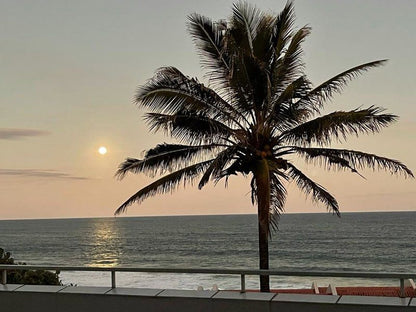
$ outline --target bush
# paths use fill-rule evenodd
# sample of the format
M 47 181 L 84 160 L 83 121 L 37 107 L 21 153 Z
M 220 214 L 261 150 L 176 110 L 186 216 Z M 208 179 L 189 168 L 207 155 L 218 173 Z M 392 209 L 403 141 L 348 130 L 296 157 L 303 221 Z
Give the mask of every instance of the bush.
M 8 271 L 7 278 L 7 282 L 11 284 L 17 284 L 38 285 L 63 285 L 59 279 L 59 272 L 53 272 L 42 270 L 17 270 L 15 271 Z
M 11 253 L 9 252 L 5 252 L 4 249 L 0 248 L 0 264 L 11 265 L 9 264 L 14 264 L 14 260 L 15 259 L 11 258 Z
M 42 270 L 7 270 L 7 283 L 12 284 L 42 285 L 63 285 L 59 278 L 59 271 L 54 272 Z M 26 265 L 26 263 L 15 263 L 12 257 L 10 252 L 5 252 L 4 249 L 0 248 L 0 264 L 13 265 Z

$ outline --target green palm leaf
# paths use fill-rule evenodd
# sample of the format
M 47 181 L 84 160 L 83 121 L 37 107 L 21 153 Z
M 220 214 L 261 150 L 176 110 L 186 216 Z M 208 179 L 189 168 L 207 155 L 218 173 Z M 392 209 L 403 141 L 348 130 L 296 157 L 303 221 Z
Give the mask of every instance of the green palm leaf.
M 188 29 L 201 57 L 203 67 L 208 70 L 210 74 L 210 78 L 218 79 L 222 82 L 226 81 L 226 77 L 230 69 L 229 63 L 230 61 L 225 49 L 224 44 L 225 32 L 227 28 L 227 23 L 224 21 L 214 22 L 210 19 L 204 16 L 195 13 L 188 16 Z
M 316 183 L 304 174 L 292 164 L 288 163 L 289 168 L 287 173 L 295 182 L 301 191 L 302 191 L 308 195 L 311 195 L 313 201 L 320 202 L 326 205 L 327 209 L 338 215 L 339 215 L 339 207 L 338 203 L 334 197 L 324 188 L 320 185 Z
M 272 94 L 279 93 L 283 91 L 290 82 L 298 78 L 303 75 L 303 69 L 304 65 L 301 56 L 303 52 L 301 45 L 305 39 L 310 33 L 311 29 L 305 26 L 297 31 L 293 36 L 289 45 L 283 57 L 277 63 L 273 73 L 273 77 Z
M 278 231 L 278 223 L 280 219 L 280 215 L 284 212 L 284 208 L 286 200 L 287 191 L 284 185 L 279 178 L 281 175 L 281 173 L 277 171 L 270 171 L 271 183 L 271 190 L 270 221 L 270 225 L 269 236 L 271 239 L 273 232 Z M 285 181 L 287 178 L 285 175 Z
M 238 118 L 241 118 L 236 109 L 219 96 L 216 92 L 200 83 L 196 79 L 187 77 L 174 67 L 165 67 L 158 70 L 155 76 L 139 89 L 136 95 L 136 102 L 142 106 L 161 113 L 174 113 L 185 110 L 203 112 L 212 117 L 231 122 L 232 120 L 238 124 Z
M 124 162 L 120 164 L 119 168 L 116 173 L 116 177 L 120 179 L 124 178 L 126 174 L 130 172 L 134 174 L 143 173 L 153 176 L 157 174 L 163 174 L 168 171 L 177 170 L 179 166 L 189 164 L 197 158 L 210 154 L 221 146 L 216 144 L 194 146 L 175 144 L 168 144 L 164 143 L 158 145 L 154 148 L 147 151 L 144 159 L 127 158 Z
M 224 169 L 227 165 L 234 157 L 237 150 L 236 146 L 232 146 L 218 153 L 217 157 L 215 158 L 205 172 L 200 181 L 197 188 L 202 189 L 206 185 L 211 177 L 212 177 L 218 181 L 224 176 L 222 174 Z
M 392 159 L 358 151 L 342 149 L 322 148 L 292 147 L 299 154 L 305 157 L 308 162 L 313 162 L 327 168 L 348 168 L 353 170 L 369 168 L 373 170 L 384 170 L 389 172 L 392 174 L 400 174 L 406 177 L 414 177 L 414 176 L 410 169 L 399 161 Z
M 290 144 L 298 144 L 307 145 L 314 143 L 321 145 L 331 144 L 333 138 L 346 140 L 347 136 L 352 134 L 357 136 L 361 133 L 367 134 L 372 133 L 377 133 L 383 128 L 396 121 L 398 116 L 390 114 L 380 114 L 385 110 L 380 108 L 372 106 L 366 109 L 347 111 L 349 112 L 339 111 L 328 114 L 306 122 L 282 133 L 280 138 Z
M 233 5 L 233 15 L 231 19 L 232 28 L 232 32 L 235 40 L 239 43 L 242 48 L 249 52 L 248 55 L 254 56 L 253 43 L 257 35 L 259 26 L 264 18 L 264 16 L 262 12 L 254 6 L 242 1 L 240 1 Z
M 275 130 L 282 131 L 290 129 L 311 116 L 312 112 L 305 108 L 293 105 L 293 101 L 306 95 L 310 90 L 311 83 L 309 81 L 305 76 L 301 76 L 289 84 L 284 91 L 274 96 L 270 104 L 270 110 L 265 123 L 272 125 Z
M 277 15 L 274 27 L 274 31 L 271 37 L 271 41 L 272 41 L 275 52 L 275 61 L 279 60 L 284 53 L 284 50 L 290 41 L 292 33 L 295 20 L 295 17 L 293 3 L 294 2 L 288 1 L 285 6 L 283 10 Z M 272 62 L 271 67 L 272 69 L 276 67 L 276 63 Z
M 126 211 L 127 207 L 134 203 L 139 203 L 149 197 L 153 196 L 157 194 L 162 194 L 170 192 L 177 188 L 177 187 L 182 181 L 185 186 L 188 183 L 190 183 L 206 169 L 213 160 L 209 160 L 203 162 L 192 165 L 176 171 L 161 178 L 152 183 L 138 191 L 127 200 L 116 210 L 114 214 L 117 215 L 122 213 Z
M 200 113 L 194 113 L 185 111 L 170 115 L 169 114 L 151 113 L 146 114 L 145 119 L 151 130 L 156 132 L 162 129 L 168 135 L 176 138 L 182 141 L 186 141 L 192 144 L 199 144 L 203 142 L 211 143 L 215 142 L 225 144 L 224 139 L 234 136 L 234 130 L 216 119 L 210 118 Z
M 343 89 L 348 83 L 348 82 L 371 69 L 384 65 L 388 60 L 378 60 L 356 66 L 341 73 L 335 76 L 321 84 L 313 89 L 305 96 L 298 100 L 296 106 L 302 107 L 306 107 L 311 110 L 319 111 L 323 106 L 325 102 L 331 98 L 336 93 L 341 93 Z

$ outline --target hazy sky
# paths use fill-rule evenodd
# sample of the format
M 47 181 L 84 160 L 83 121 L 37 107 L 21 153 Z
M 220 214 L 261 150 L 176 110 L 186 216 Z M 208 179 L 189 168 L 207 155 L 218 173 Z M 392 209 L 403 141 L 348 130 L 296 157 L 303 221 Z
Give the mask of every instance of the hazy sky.
M 233 1 L 203 0 L 181 1 L 126 1 L 0 0 L 0 219 L 29 218 L 110 216 L 127 197 L 151 180 L 143 176 L 129 176 L 121 182 L 113 177 L 119 163 L 126 157 L 140 157 L 142 151 L 164 141 L 172 142 L 169 138 L 148 133 L 142 118 L 143 112 L 132 103 L 134 91 L 150 77 L 159 66 L 174 65 L 190 76 L 203 76 L 192 41 L 186 30 L 186 16 L 195 12 L 217 19 L 229 17 Z M 351 139 L 344 146 L 400 160 L 416 171 L 416 99 L 414 54 L 416 50 L 415 25 L 416 1 L 342 0 L 297 0 L 295 4 L 298 28 L 308 23 L 313 29 L 304 46 L 307 73 L 315 85 L 355 65 L 378 59 L 390 59 L 386 66 L 376 69 L 353 81 L 343 93 L 328 104 L 328 110 L 347 110 L 363 106 L 378 105 L 401 117 L 399 122 L 377 135 Z M 327 188 L 339 200 L 342 211 L 416 210 L 416 182 L 379 173 L 363 172 L 367 180 L 348 172 L 327 173 L 319 167 L 305 166 L 306 173 Z M 199 191 L 195 188 L 180 189 L 173 195 L 160 196 L 130 207 L 128 215 L 147 215 L 257 213 L 250 203 L 249 180 L 242 178 L 232 178 L 226 191 L 222 183 Z M 291 186 L 286 212 L 325 212 L 323 207 L 315 206 Z M 285 1 L 255 1 L 260 9 L 277 13 L 283 8 Z M 98 154 L 97 150 L 102 144 L 109 149 L 105 156 Z

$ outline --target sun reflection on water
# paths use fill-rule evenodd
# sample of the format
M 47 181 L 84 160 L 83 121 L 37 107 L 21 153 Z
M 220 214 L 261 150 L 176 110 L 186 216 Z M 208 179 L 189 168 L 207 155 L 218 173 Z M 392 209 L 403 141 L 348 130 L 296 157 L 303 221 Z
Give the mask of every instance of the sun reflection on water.
M 96 222 L 94 225 L 94 229 L 92 233 L 92 240 L 91 238 L 92 244 L 89 257 L 90 261 L 87 266 L 96 267 L 111 267 L 119 265 L 120 259 L 122 255 L 122 250 L 121 248 L 122 244 L 119 229 L 115 223 L 115 221 L 106 220 L 102 220 L 102 222 Z

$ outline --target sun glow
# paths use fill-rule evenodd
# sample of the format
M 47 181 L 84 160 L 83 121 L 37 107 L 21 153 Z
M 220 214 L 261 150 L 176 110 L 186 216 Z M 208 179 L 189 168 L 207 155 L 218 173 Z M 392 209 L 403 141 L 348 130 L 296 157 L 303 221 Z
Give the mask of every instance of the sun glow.
M 103 146 L 100 146 L 98 150 L 99 154 L 104 155 L 107 153 L 107 148 Z

